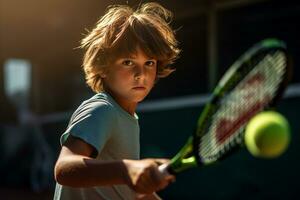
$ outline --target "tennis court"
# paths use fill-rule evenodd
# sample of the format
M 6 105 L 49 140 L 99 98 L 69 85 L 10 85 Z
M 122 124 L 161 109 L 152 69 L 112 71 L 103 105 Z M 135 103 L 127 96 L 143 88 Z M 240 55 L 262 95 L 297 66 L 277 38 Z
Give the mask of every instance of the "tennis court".
M 290 84 L 278 106 L 278 111 L 287 118 L 291 126 L 292 137 L 290 146 L 285 154 L 277 159 L 269 160 L 253 158 L 245 148 L 223 161 L 201 169 L 191 169 L 177 176 L 177 181 L 159 194 L 165 199 L 176 200 L 217 199 L 296 199 L 298 191 L 300 156 L 299 136 L 300 130 L 299 118 L 300 108 L 300 72 L 299 67 L 300 32 L 297 28 L 300 20 L 300 3 L 290 0 L 283 1 L 267 0 L 227 0 L 205 1 L 170 1 L 157 1 L 174 12 L 174 26 L 182 50 L 179 60 L 175 63 L 176 71 L 169 77 L 158 81 L 150 95 L 137 107 L 140 128 L 141 157 L 173 158 L 194 130 L 196 122 L 216 83 L 232 63 L 253 44 L 266 38 L 277 38 L 285 42 L 293 62 L 294 69 Z M 93 94 L 86 85 L 81 66 L 82 54 L 76 47 L 86 28 L 90 29 L 100 14 L 104 12 L 107 6 L 115 3 L 135 5 L 138 1 L 89 1 L 55 0 L 42 2 L 35 0 L 22 1 L 12 0 L 0 0 L 0 152 L 0 199 L 13 199 L 44 200 L 53 199 L 55 183 L 53 176 L 53 168 L 60 149 L 59 138 L 66 128 L 72 114 L 78 105 Z

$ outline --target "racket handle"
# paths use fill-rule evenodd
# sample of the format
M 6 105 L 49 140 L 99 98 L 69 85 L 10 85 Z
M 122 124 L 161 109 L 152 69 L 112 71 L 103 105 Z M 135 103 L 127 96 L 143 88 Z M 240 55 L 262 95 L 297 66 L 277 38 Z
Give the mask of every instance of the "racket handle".
M 164 163 L 166 164 L 163 164 L 158 167 L 158 169 L 164 177 L 171 177 L 169 178 L 173 177 L 174 174 L 173 174 L 171 170 L 170 165 L 169 163 Z

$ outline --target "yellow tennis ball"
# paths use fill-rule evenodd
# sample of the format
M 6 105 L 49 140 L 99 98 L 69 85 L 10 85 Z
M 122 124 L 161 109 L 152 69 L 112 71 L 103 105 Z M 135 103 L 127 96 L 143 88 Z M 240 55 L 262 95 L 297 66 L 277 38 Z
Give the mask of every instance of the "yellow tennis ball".
M 290 141 L 290 130 L 288 122 L 285 117 L 277 112 L 273 111 L 265 111 L 258 114 L 252 118 L 246 127 L 245 134 L 245 143 L 248 150 L 252 155 L 256 157 L 267 158 L 274 158 L 279 156 L 284 153 L 288 146 Z

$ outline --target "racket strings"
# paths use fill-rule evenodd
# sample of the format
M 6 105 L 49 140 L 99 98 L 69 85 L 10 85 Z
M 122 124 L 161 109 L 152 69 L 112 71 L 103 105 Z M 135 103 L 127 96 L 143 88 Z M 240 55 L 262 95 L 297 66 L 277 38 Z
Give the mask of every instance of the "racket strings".
M 215 160 L 225 153 L 235 145 L 242 143 L 244 129 L 247 121 L 258 112 L 263 110 L 275 96 L 286 70 L 286 61 L 285 54 L 279 50 L 271 54 L 267 54 L 260 60 L 253 60 L 250 65 L 256 65 L 247 75 L 248 69 L 245 70 L 246 76 L 229 92 L 225 95 L 219 103 L 215 113 L 213 114 L 211 123 L 207 126 L 208 133 L 201 138 L 198 149 L 200 158 L 205 162 L 210 162 Z
M 262 88 L 265 86 L 278 86 L 278 80 L 276 81 L 271 79 L 267 79 L 264 85 L 259 85 L 262 87 L 260 88 L 255 88 L 253 87 L 254 90 L 252 94 L 248 94 L 243 90 L 238 90 L 236 91 L 241 91 L 244 93 L 240 94 L 234 95 L 240 97 L 244 95 L 244 101 L 242 101 L 238 98 L 238 102 L 242 102 L 241 106 L 246 108 L 249 107 L 249 103 L 251 105 L 251 99 L 256 99 L 251 97 L 255 95 L 257 98 L 257 102 L 259 103 L 253 104 L 255 106 L 251 107 L 250 107 L 248 111 L 243 111 L 248 113 L 247 117 L 241 118 L 237 121 L 236 126 L 238 126 L 244 122 L 248 121 L 250 117 L 259 111 L 265 106 L 265 104 L 269 102 L 269 98 L 265 96 L 266 93 L 273 94 L 272 98 L 275 94 L 275 90 L 278 88 L 274 87 L 268 87 Z M 270 60 L 270 56 L 267 56 L 265 60 L 262 60 L 265 62 L 260 62 L 260 63 L 256 69 L 257 70 L 253 70 L 252 74 L 251 73 L 247 76 L 253 77 L 252 75 L 253 74 L 257 74 L 259 70 L 259 68 L 263 70 L 265 75 L 270 74 L 269 69 L 272 69 L 272 66 L 276 66 L 277 62 L 277 60 L 281 60 L 282 59 L 278 59 Z M 225 108 L 232 108 L 231 110 L 233 110 L 235 116 L 239 115 L 240 111 L 240 108 L 238 108 L 239 105 L 236 100 L 233 104 L 233 108 L 229 105 L 226 105 Z M 228 136 L 228 134 L 222 134 L 220 139 L 218 140 L 223 141 L 226 136 Z M 276 78 L 280 77 L 280 75 L 278 76 L 268 76 L 271 78 Z M 274 58 L 279 58 L 279 57 L 275 55 Z M 260 65 L 261 66 L 265 66 L 264 68 L 260 68 Z M 243 82 L 241 82 L 240 85 L 243 85 Z M 254 75 L 254 77 L 258 77 Z M 229 142 L 232 140 L 228 140 Z
M 241 127 L 235 132 L 241 132 L 243 127 L 242 127 L 239 125 L 244 123 L 242 122 L 249 120 L 249 114 L 247 119 L 245 117 L 236 122 L 236 127 Z M 265 106 L 263 105 L 259 105 L 258 107 L 256 103 L 256 107 L 253 107 L 252 110 L 249 110 L 248 113 L 250 113 L 250 118 L 252 113 L 256 113 L 260 108 L 261 107 Z M 275 63 L 270 63 L 270 59 L 269 57 L 265 57 L 267 58 L 263 61 L 269 61 L 267 62 L 262 62 L 260 63 L 264 66 L 266 66 L 269 64 L 273 64 Z M 258 99 L 262 99 L 263 98 L 262 91 L 264 90 L 257 90 L 259 88 L 254 88 L 258 91 L 259 92 L 255 94 L 259 96 Z M 232 101 L 234 102 L 233 106 L 234 105 L 233 109 L 232 110 L 237 112 L 238 110 L 236 105 L 240 105 L 236 103 L 236 101 Z M 222 142 L 227 135 L 228 134 L 225 134 L 220 136 L 222 137 L 218 139 Z M 230 143 L 230 142 L 234 141 L 231 139 L 230 141 L 230 139 L 226 141 L 229 143 L 224 143 L 225 147 L 228 147 Z M 245 102 L 244 104 L 241 104 L 243 107 L 247 107 L 247 105 L 243 105 L 246 104 L 250 104 L 248 103 L 246 98 Z M 229 106 L 225 104 L 226 105 L 225 108 L 232 108 L 229 104 Z M 238 94 L 236 95 L 232 95 L 235 96 L 239 96 L 244 94 Z M 243 92 L 245 90 L 238 90 L 236 91 L 241 91 Z M 247 98 L 251 98 L 248 93 L 248 97 Z M 236 136 L 239 136 L 241 134 L 236 134 Z M 269 69 L 269 65 L 268 68 L 262 68 L 265 69 Z M 254 70 L 252 73 L 256 73 Z M 239 137 L 237 137 L 235 138 L 239 139 Z M 275 76 L 270 76 L 273 77 L 277 77 Z M 274 65 L 273 65 L 271 66 L 276 66 Z M 259 69 L 259 68 L 260 67 L 256 68 Z M 268 85 L 267 83 L 266 85 Z M 223 113 L 225 113 L 224 111 Z M 225 128 L 226 130 L 226 127 Z M 226 148 L 225 149 L 226 151 Z

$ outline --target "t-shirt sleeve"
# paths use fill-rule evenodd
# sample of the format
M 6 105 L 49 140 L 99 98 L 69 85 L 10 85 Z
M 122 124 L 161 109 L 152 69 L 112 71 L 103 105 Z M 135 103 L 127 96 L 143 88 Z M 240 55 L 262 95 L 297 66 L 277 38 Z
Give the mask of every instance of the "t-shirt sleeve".
M 94 147 L 99 153 L 102 149 L 109 138 L 112 134 L 113 128 L 116 121 L 115 112 L 111 106 L 104 102 L 98 102 L 79 107 L 74 113 L 69 123 L 67 130 L 63 134 L 60 139 L 61 145 L 65 142 L 70 134 L 75 137 L 77 137 L 83 140 Z

